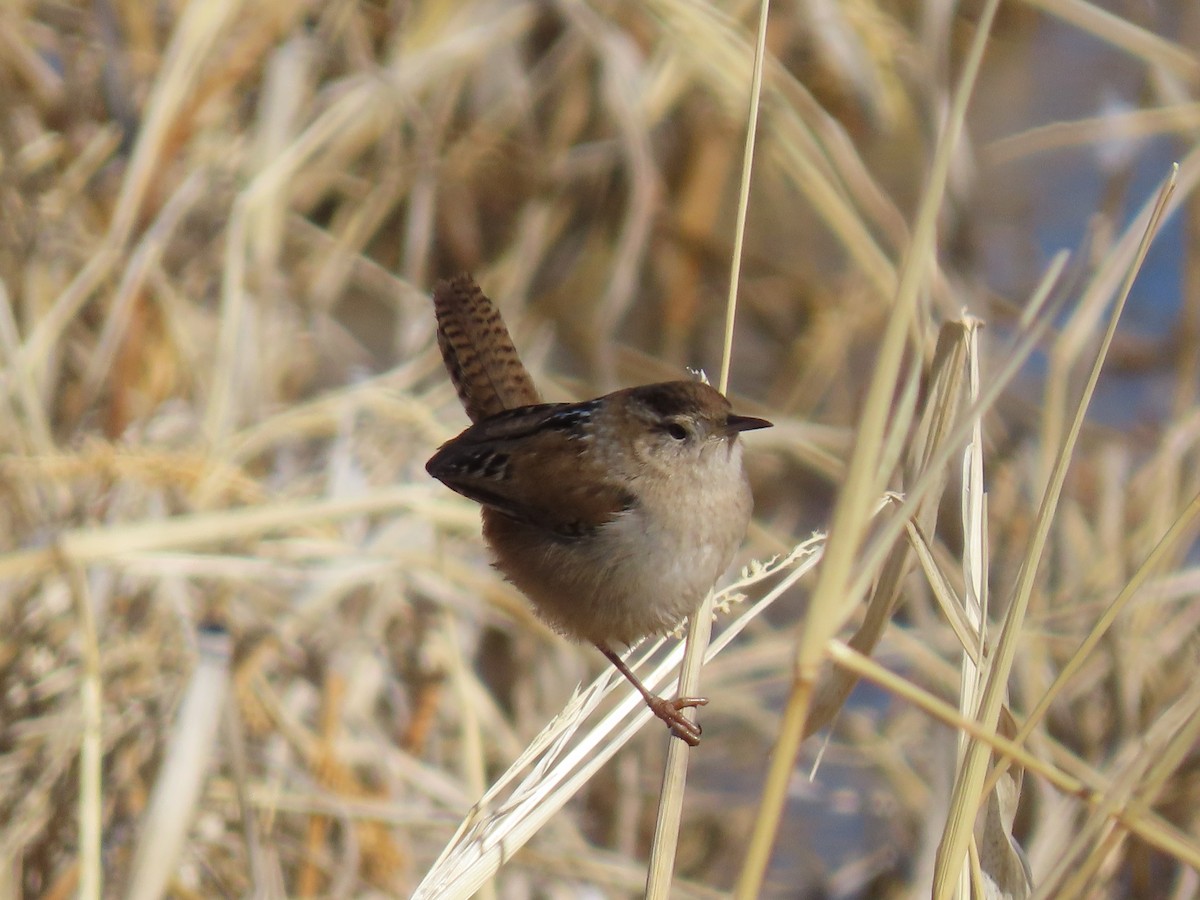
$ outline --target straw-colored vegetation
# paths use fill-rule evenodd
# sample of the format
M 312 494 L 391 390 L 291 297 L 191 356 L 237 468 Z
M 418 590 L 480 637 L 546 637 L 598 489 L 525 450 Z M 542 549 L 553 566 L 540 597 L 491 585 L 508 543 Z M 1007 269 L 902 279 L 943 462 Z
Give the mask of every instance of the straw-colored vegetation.
M 758 504 L 737 582 L 718 597 L 699 749 L 671 748 L 674 793 L 689 763 L 681 811 L 660 799 L 668 737 L 597 655 L 551 634 L 488 566 L 474 507 L 427 478 L 424 459 L 465 423 L 434 347 L 428 291 L 435 278 L 469 270 L 500 303 L 544 394 L 558 400 L 719 367 L 759 6 L 691 0 L 324 2 L 15 0 L 0 16 L 0 897 L 425 896 L 640 896 L 704 897 L 889 896 L 1194 896 L 1200 889 L 1197 515 L 1200 511 L 1200 254 L 1196 254 L 1200 13 L 1188 0 L 1129 9 L 1137 24 L 1075 0 L 996 4 L 777 3 L 771 10 L 731 368 L 736 406 L 778 424 L 746 439 Z M 683 643 L 637 648 L 650 684 L 669 693 Z M 1162 211 L 1175 232 L 1144 282 L 1129 286 Z M 1115 323 L 1124 303 L 1171 320 L 1166 336 Z M 1065 76 L 1093 70 L 1124 106 Z M 1044 234 L 1068 234 L 1065 257 Z

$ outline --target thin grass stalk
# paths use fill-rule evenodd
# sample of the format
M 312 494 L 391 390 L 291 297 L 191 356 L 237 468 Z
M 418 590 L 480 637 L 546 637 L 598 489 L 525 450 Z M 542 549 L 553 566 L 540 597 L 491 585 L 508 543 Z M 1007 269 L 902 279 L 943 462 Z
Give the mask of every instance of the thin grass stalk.
M 477 707 L 473 700 L 468 671 L 470 666 L 462 651 L 462 641 L 453 616 L 447 610 L 441 617 L 444 639 L 452 648 L 449 652 L 450 661 L 449 665 L 454 694 L 461 716 L 461 736 L 460 759 L 465 780 L 472 795 L 481 797 L 486 791 L 486 757 L 482 732 Z M 481 900 L 493 900 L 497 895 L 496 884 L 489 879 L 479 889 L 478 895 Z
M 962 497 L 961 510 L 964 540 L 962 560 L 964 590 L 963 611 L 969 625 L 974 646 L 963 648 L 960 665 L 960 686 L 959 709 L 964 718 L 973 718 L 982 686 L 981 674 L 987 664 L 984 650 L 988 642 L 987 633 L 986 542 L 986 498 L 983 474 L 982 439 L 982 417 L 978 415 L 972 418 L 971 438 L 964 454 L 962 470 Z M 971 402 L 977 401 L 980 385 L 978 346 L 978 326 L 969 329 L 967 337 L 968 391 Z M 964 867 L 960 877 L 959 892 L 962 897 L 970 897 L 971 871 Z M 960 732 L 958 754 L 960 763 L 969 746 L 969 739 Z
M 1012 602 L 1008 609 L 978 714 L 979 721 L 987 728 L 995 729 L 1015 655 L 1017 640 L 1034 587 L 1036 576 L 1072 455 L 1087 409 L 1128 295 L 1175 185 L 1176 168 L 1160 190 L 1157 202 L 1121 291 L 1113 305 L 1108 324 L 1071 426 L 1046 489 Z M 935 900 L 949 897 L 957 880 L 982 796 L 980 792 L 984 781 L 989 747 L 974 741 L 967 752 L 953 791 L 946 829 L 938 849 L 933 890 Z
M 100 900 L 103 888 L 101 853 L 103 833 L 102 821 L 103 799 L 103 704 L 100 654 L 95 617 L 85 579 L 78 567 L 64 557 L 60 557 L 74 599 L 79 620 L 81 642 L 82 672 L 80 691 L 82 726 L 78 807 L 80 852 L 78 897 L 82 900 Z
M 986 9 L 965 67 L 960 86 L 931 170 L 930 185 L 923 197 L 911 248 L 906 258 L 896 305 L 908 308 L 909 314 L 898 323 L 896 314 L 890 319 L 863 417 L 864 424 L 869 421 L 872 426 L 856 443 L 856 449 L 838 505 L 831 534 L 832 545 L 844 496 L 853 496 L 850 485 L 856 467 L 867 471 L 856 480 L 867 481 L 872 475 L 869 464 L 876 458 L 871 454 L 892 406 L 894 375 L 899 369 L 907 328 L 916 304 L 916 297 L 924 270 L 923 261 L 934 259 L 933 244 L 936 215 L 948 170 L 950 156 L 961 130 L 966 101 L 969 96 L 995 8 L 993 2 Z M 801 652 L 814 664 L 820 648 L 826 642 L 806 627 Z M 841 552 L 840 569 L 849 570 L 852 560 L 852 547 Z M 943 454 L 952 452 L 959 438 L 952 436 L 943 447 Z M 862 521 L 860 516 L 846 517 L 856 525 Z M 893 376 L 885 379 L 880 373 L 889 369 Z M 818 651 L 804 653 L 806 644 Z M 853 596 L 843 603 L 852 608 Z M 969 414 L 964 427 L 972 428 Z M 871 446 L 867 450 L 857 451 L 865 443 Z M 822 568 L 822 574 L 830 567 L 827 562 Z
M 1101 318 L 1106 298 L 1119 287 L 1138 248 L 1141 237 L 1137 224 L 1144 216 L 1148 222 L 1155 201 L 1149 199 L 1133 224 L 1129 226 L 1108 251 L 1082 293 L 1078 309 L 1052 347 L 1045 399 L 1041 413 L 1042 452 L 1043 456 L 1041 478 L 1044 484 L 1053 462 L 1053 448 L 1059 446 L 1067 418 L 1069 378 L 1074 364 Z M 1200 173 L 1200 149 L 1192 149 L 1180 164 L 1177 180 L 1185 195 L 1190 194 Z
M 943 615 L 963 650 L 977 666 L 982 658 L 976 644 L 978 633 L 966 615 L 964 601 L 958 596 L 945 573 L 934 557 L 934 550 L 928 538 L 911 521 L 906 527 L 909 543 L 915 554 L 938 609 Z M 856 650 L 861 649 L 852 644 Z
M 688 765 L 691 749 L 684 741 L 668 736 L 669 742 L 647 870 L 645 896 L 650 900 L 669 897 L 679 836 Z M 696 696 L 699 691 L 699 678 L 705 652 L 711 639 L 713 612 L 713 596 L 711 590 L 689 622 L 684 653 L 678 685 L 679 696 Z
M 1036 755 L 1031 750 L 982 727 L 975 719 L 964 716 L 958 708 L 918 685 L 892 672 L 872 658 L 862 654 L 835 637 L 829 644 L 831 661 L 854 672 L 861 677 L 883 688 L 897 697 L 913 704 L 938 721 L 964 733 L 988 746 L 990 750 L 1025 767 L 1066 793 L 1086 799 L 1093 793 L 1091 786 L 1080 776 L 1069 773 Z
M 1054 321 L 1059 303 L 1050 303 L 1041 318 L 1027 321 L 1014 344 L 997 355 L 1005 361 L 976 400 L 952 422 L 929 431 L 938 437 L 922 449 L 918 473 L 895 513 L 889 517 L 862 556 L 859 575 L 849 593 L 864 595 L 880 570 L 878 598 L 898 576 L 889 571 L 894 558 L 896 540 L 902 530 L 908 533 L 909 541 L 950 624 L 960 638 L 961 645 L 970 652 L 974 643 L 959 600 L 934 562 L 921 522 L 923 504 L 940 491 L 944 473 L 954 453 L 1004 390 Z M 886 623 L 876 620 L 884 613 L 873 598 L 862 624 L 849 643 L 858 652 L 868 652 L 878 640 Z M 1065 252 L 1054 257 L 1025 307 L 1042 311 L 1067 261 Z M 836 712 L 829 700 L 848 697 L 854 681 L 845 670 L 837 670 L 822 690 L 823 704 Z M 937 408 L 939 416 L 950 414 L 949 390 L 941 385 L 933 387 L 924 416 Z M 804 729 L 807 737 L 830 721 L 833 712 L 813 708 Z M 931 529 L 934 523 L 931 517 L 926 527 Z
M 902 269 L 895 301 L 878 356 L 846 478 L 834 510 L 829 544 L 799 642 L 793 683 L 755 824 L 735 894 L 744 900 L 759 896 L 783 809 L 787 787 L 804 730 L 818 667 L 826 646 L 860 597 L 846 593 L 857 551 L 865 533 L 866 513 L 873 499 L 865 490 L 876 479 L 880 447 L 910 330 L 916 312 L 919 291 L 936 256 L 935 245 L 936 218 L 944 192 L 951 156 L 962 130 L 966 109 L 999 0 L 989 0 L 982 13 L 941 139 L 936 148 L 928 186 L 923 193 L 912 241 Z
M 1066 299 L 1065 295 L 1056 300 L 1051 299 L 1051 294 L 1063 271 L 1067 258 L 1065 252 L 1059 252 L 1051 262 L 1027 304 L 1021 323 L 1021 336 L 995 356 L 1005 361 L 1000 369 L 989 377 L 988 384 L 975 405 L 965 411 L 960 422 L 926 464 L 927 470 L 936 471 L 948 464 L 955 449 L 973 427 L 974 417 L 990 409 L 1050 328 Z M 865 593 L 897 533 L 906 528 L 919 503 L 930 489 L 930 482 L 923 479 L 906 491 L 904 500 L 894 517 L 884 524 L 863 557 L 860 572 L 850 591 L 855 596 Z M 1030 317 L 1027 311 L 1032 308 L 1038 311 L 1040 318 Z
M 770 0 L 760 0 L 760 12 L 751 83 L 747 131 L 744 149 L 727 300 L 723 350 L 718 390 L 723 394 L 728 392 L 742 258 L 760 106 Z M 646 896 L 652 900 L 668 897 L 677 847 L 690 750 L 682 741 L 670 740 L 647 873 Z M 699 694 L 701 668 L 712 630 L 713 603 L 711 590 L 695 614 L 690 617 L 684 658 L 679 681 L 679 696 L 695 696 Z
M 251 779 L 245 734 L 236 701 L 224 705 L 223 725 L 225 738 L 225 746 L 228 750 L 233 790 L 237 805 L 239 822 L 255 896 L 261 900 L 283 900 L 285 895 L 277 878 L 273 877 L 277 871 L 268 867 L 266 855 L 259 833 L 258 818 L 251 797 Z
M 1064 794 L 1076 797 L 1096 810 L 1103 807 L 1112 790 L 1111 782 L 1079 760 L 1063 751 L 1080 771 L 1072 773 L 1035 755 L 1026 748 L 980 725 L 977 720 L 963 718 L 954 706 L 894 673 L 836 639 L 830 642 L 830 658 L 836 665 L 845 667 L 900 698 L 909 702 L 939 721 L 966 734 L 1003 758 L 1021 765 L 1029 772 L 1045 780 Z M 1200 845 L 1169 823 L 1156 816 L 1137 809 L 1114 807 L 1108 813 L 1116 821 L 1150 845 L 1192 867 L 1200 868 Z
M 749 104 L 747 133 L 745 142 L 731 263 L 725 322 L 725 337 L 718 390 L 723 394 L 728 392 L 731 367 L 733 336 L 735 325 L 750 190 L 761 100 L 767 29 L 770 5 L 769 0 L 760 0 L 760 12 L 751 83 L 751 94 Z
M 1087 889 L 1097 870 L 1129 832 L 1116 819 L 1117 810 L 1128 816 L 1134 810 L 1145 811 L 1157 796 L 1163 778 L 1175 769 L 1185 754 L 1193 748 L 1200 725 L 1200 691 L 1194 683 L 1148 730 L 1143 739 L 1123 761 L 1110 789 L 1101 796 L 1099 805 L 1077 830 L 1069 847 L 1038 891 L 1039 898 L 1069 898 L 1089 896 Z
M 1192 500 L 1133 574 L 1119 593 L 1092 627 L 1087 636 L 1058 673 L 1051 685 L 1043 692 L 1037 703 L 1021 725 L 1013 741 L 1024 744 L 1045 716 L 1051 706 L 1109 631 L 1131 600 L 1135 598 L 1148 578 L 1180 547 L 1182 539 L 1192 533 L 1193 527 L 1200 516 L 1200 493 Z M 1004 773 L 1008 764 L 1002 760 L 993 769 L 984 788 L 986 794 Z

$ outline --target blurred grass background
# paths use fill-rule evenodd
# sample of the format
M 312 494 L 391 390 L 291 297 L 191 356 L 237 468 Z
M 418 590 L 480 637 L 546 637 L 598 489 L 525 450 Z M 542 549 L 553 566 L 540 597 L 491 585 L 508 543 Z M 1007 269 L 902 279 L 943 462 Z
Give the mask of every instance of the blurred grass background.
M 564 400 L 718 365 L 757 6 L 684 0 L 519 2 L 15 1 L 0 8 L 0 490 L 0 880 L 5 896 L 68 897 L 100 866 L 105 897 L 126 895 L 156 783 L 181 746 L 214 746 L 194 810 L 179 806 L 181 843 L 168 861 L 173 896 L 405 896 L 477 798 L 603 660 L 550 634 L 488 567 L 474 509 L 425 477 L 423 460 L 465 423 L 433 347 L 428 291 L 435 278 L 470 270 L 502 307 L 547 397 Z M 1174 159 L 1182 159 L 1180 205 L 1139 283 L 1067 482 L 1011 683 L 1013 708 L 1027 711 L 1196 490 L 1200 305 L 1199 207 L 1190 195 L 1200 123 L 1200 7 L 1033 0 L 1001 6 L 940 219 L 938 264 L 913 333 L 914 366 L 930 359 L 939 325 L 966 310 L 988 323 L 988 336 L 1020 333 L 1022 306 L 1054 250 L 1072 248 L 1075 285 L 1102 268 L 1121 231 Z M 749 442 L 758 513 L 741 562 L 783 552 L 827 522 L 941 117 L 979 11 L 971 4 L 803 1 L 774 4 L 733 362 L 734 404 L 779 425 Z M 1193 896 L 1199 757 L 1184 723 L 1157 740 L 1146 772 L 1147 734 L 1195 699 L 1197 575 L 1190 531 L 1053 706 L 1031 746 L 1070 772 L 1076 763 L 1131 780 L 1127 804 L 1170 825 L 1194 856 L 1154 846 L 1028 775 L 1014 831 L 1040 885 L 1067 859 L 1086 871 L 1085 896 Z M 769 897 L 923 895 L 954 771 L 954 732 L 878 688 L 860 688 L 826 735 L 806 744 L 803 767 L 825 752 L 815 782 L 797 772 L 767 885 Z M 718 896 L 734 882 L 787 685 L 803 591 L 795 591 L 706 671 L 705 741 L 693 758 L 676 896 Z M 500 873 L 496 896 L 638 896 L 665 744 L 656 726 L 632 743 Z M 1013 586 L 1065 419 L 1061 398 L 1083 383 L 1078 358 L 1097 342 L 1092 309 L 1072 307 L 986 421 L 989 577 L 1000 611 Z M 937 695 L 955 698 L 957 646 L 924 581 L 914 576 L 876 658 Z M 208 658 L 227 678 L 234 715 L 219 726 L 187 719 L 184 697 Z M 953 483 L 933 543 L 946 560 L 963 549 Z M 215 624 L 230 636 L 215 652 L 199 635 Z

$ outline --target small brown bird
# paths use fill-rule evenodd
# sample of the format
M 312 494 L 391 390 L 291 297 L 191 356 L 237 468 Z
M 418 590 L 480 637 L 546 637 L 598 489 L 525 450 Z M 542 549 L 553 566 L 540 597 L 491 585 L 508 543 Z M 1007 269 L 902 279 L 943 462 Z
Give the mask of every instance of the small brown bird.
M 728 399 L 708 385 L 692 381 L 675 381 L 624 389 L 581 403 L 542 403 L 496 308 L 468 275 L 437 283 L 434 293 L 439 345 L 450 377 L 473 425 L 441 447 L 427 463 L 427 472 L 455 491 L 482 504 L 483 533 L 494 554 L 496 567 L 529 598 L 539 615 L 564 636 L 593 643 L 635 687 L 676 736 L 695 746 L 702 730 L 681 711 L 708 702 L 702 698 L 665 699 L 650 693 L 619 656 L 614 646 L 668 631 L 693 612 L 730 563 L 744 536 L 753 505 L 738 433 L 771 426 L 765 419 L 733 415 Z

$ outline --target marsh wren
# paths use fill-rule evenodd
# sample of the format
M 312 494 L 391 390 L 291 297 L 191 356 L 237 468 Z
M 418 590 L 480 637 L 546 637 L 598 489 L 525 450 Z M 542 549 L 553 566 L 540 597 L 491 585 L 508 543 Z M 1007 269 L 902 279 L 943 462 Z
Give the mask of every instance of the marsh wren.
M 731 560 L 745 534 L 753 503 L 742 461 L 741 432 L 771 426 L 765 419 L 733 415 L 729 401 L 711 386 L 697 381 L 674 381 L 623 389 L 583 403 L 543 403 L 495 307 L 468 275 L 437 283 L 434 292 L 439 348 L 459 397 L 473 425 L 443 445 L 427 463 L 427 472 L 453 490 L 481 504 L 484 537 L 495 555 L 495 566 L 529 598 L 540 617 L 569 638 L 593 643 L 640 692 L 651 709 L 679 737 L 695 747 L 702 730 L 681 711 L 708 702 L 703 698 L 682 697 L 669 701 L 650 692 L 617 654 L 616 646 L 668 631 L 694 612 Z

